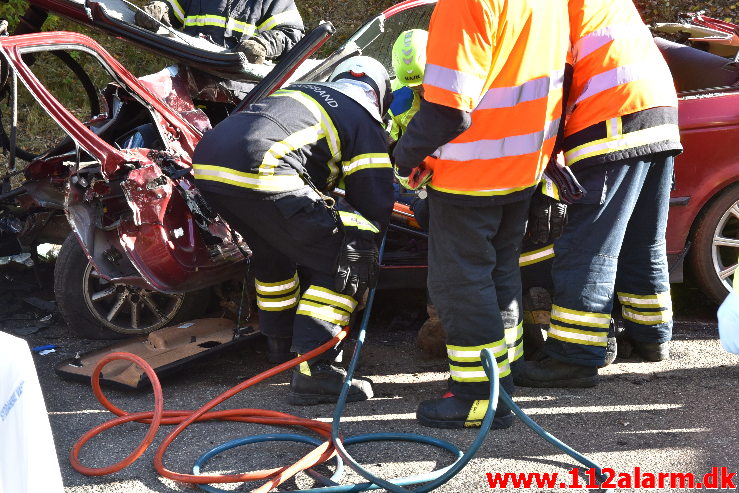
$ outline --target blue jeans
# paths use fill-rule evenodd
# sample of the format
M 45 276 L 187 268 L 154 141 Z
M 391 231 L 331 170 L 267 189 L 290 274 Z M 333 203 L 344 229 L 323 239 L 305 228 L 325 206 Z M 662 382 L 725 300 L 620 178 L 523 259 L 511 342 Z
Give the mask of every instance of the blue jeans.
M 568 223 L 562 235 L 554 244 L 555 256 L 552 271 L 554 290 L 550 327 L 544 350 L 549 356 L 567 362 L 589 366 L 600 366 L 604 360 L 612 307 L 616 296 L 621 303 L 626 333 L 635 341 L 660 343 L 671 340 L 672 318 L 665 236 L 673 171 L 673 157 L 658 155 L 610 163 L 592 171 L 603 175 L 603 193 L 599 196 L 591 191 L 585 199 L 586 203 L 576 203 L 568 207 Z

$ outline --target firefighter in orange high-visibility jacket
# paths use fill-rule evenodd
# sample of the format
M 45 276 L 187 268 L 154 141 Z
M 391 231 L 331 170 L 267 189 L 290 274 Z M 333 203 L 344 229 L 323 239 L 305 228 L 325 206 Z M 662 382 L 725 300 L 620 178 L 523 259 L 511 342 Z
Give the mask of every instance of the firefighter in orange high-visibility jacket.
M 510 394 L 513 390 L 505 329 L 518 326 L 521 319 L 521 288 L 519 258 L 531 194 L 541 178 L 555 143 L 561 117 L 563 76 L 568 47 L 566 0 L 439 0 L 430 21 L 423 100 L 393 152 L 398 178 L 412 187 L 424 182 L 415 178 L 433 172 L 428 184 L 430 217 L 428 289 L 447 332 L 447 350 L 451 379 L 446 395 L 422 402 L 416 415 L 422 425 L 446 428 L 476 427 L 482 424 L 490 386 L 480 358 L 480 350 L 488 347 L 496 357 L 501 384 Z M 503 428 L 512 425 L 513 415 L 499 402 L 493 428 Z M 422 162 L 427 170 L 421 174 L 417 168 Z
M 516 384 L 533 387 L 589 387 L 597 384 L 597 368 L 604 364 L 613 303 L 616 297 L 621 304 L 625 335 L 636 353 L 648 361 L 659 361 L 669 357 L 672 317 L 665 235 L 673 170 L 673 159 L 681 150 L 677 113 L 677 98 L 670 72 L 652 37 L 631 0 L 569 0 L 569 13 L 572 50 L 573 78 L 569 91 L 563 148 L 566 164 L 586 190 L 586 196 L 568 206 L 568 224 L 554 244 L 555 256 L 552 272 L 554 290 L 548 337 L 544 347 L 545 359 L 527 362 L 515 376 Z

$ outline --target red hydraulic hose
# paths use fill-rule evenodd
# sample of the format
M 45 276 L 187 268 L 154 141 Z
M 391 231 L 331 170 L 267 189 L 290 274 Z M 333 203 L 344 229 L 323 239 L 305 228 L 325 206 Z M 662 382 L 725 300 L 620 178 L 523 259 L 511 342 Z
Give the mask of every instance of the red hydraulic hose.
M 156 373 L 144 359 L 129 353 L 112 353 L 103 358 L 96 366 L 91 377 L 93 392 L 101 404 L 118 417 L 97 426 L 86 433 L 75 443 L 70 453 L 70 462 L 73 468 L 82 474 L 94 476 L 106 475 L 123 469 L 139 458 L 152 442 L 161 424 L 174 424 L 178 425 L 164 440 L 155 453 L 154 460 L 155 469 L 162 476 L 176 481 L 199 484 L 254 481 L 265 479 L 269 480 L 254 491 L 262 493 L 270 490 L 286 481 L 299 472 L 326 461 L 335 455 L 336 451 L 330 442 L 331 424 L 266 409 L 233 409 L 208 412 L 213 408 L 242 391 L 264 380 L 289 369 L 330 349 L 346 337 L 350 327 L 346 327 L 332 339 L 314 350 L 272 368 L 240 383 L 210 401 L 197 410 L 164 410 L 162 389 Z M 235 421 L 288 426 L 301 426 L 309 429 L 324 437 L 326 441 L 293 464 L 277 468 L 230 475 L 198 475 L 178 473 L 165 468 L 163 458 L 166 450 L 180 433 L 192 423 L 211 420 Z M 100 376 L 103 367 L 112 361 L 119 359 L 131 361 L 143 369 L 151 382 L 154 395 L 154 411 L 135 413 L 129 413 L 113 405 L 104 395 L 100 386 Z M 102 432 L 121 424 L 133 421 L 149 424 L 149 430 L 137 448 L 124 459 L 110 466 L 95 468 L 84 466 L 79 459 L 80 450 L 88 441 Z

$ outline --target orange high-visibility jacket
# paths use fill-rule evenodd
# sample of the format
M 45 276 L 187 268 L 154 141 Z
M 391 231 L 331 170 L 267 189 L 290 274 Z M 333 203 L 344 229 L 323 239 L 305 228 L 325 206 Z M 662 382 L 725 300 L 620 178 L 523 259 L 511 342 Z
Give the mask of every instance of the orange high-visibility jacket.
M 568 0 L 574 74 L 567 104 L 566 137 L 599 123 L 606 122 L 606 133 L 596 140 L 582 144 L 573 149 L 566 149 L 565 156 L 568 165 L 593 157 L 663 141 L 679 141 L 679 132 L 676 123 L 667 123 L 633 131 L 625 130 L 620 117 L 656 107 L 677 107 L 677 99 L 671 74 L 648 29 L 643 22 L 632 0 Z
M 434 103 L 471 112 L 472 123 L 469 129 L 437 150 L 425 163 L 434 170 L 431 186 L 436 191 L 462 195 L 485 196 L 506 195 L 535 185 L 540 179 L 553 147 L 561 116 L 563 72 L 569 45 L 566 0 L 439 0 L 430 22 L 423 98 Z

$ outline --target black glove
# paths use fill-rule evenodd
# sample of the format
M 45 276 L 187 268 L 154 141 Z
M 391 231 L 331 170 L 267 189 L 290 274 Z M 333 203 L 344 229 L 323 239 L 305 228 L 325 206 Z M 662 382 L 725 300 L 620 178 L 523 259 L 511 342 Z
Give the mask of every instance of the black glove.
M 543 194 L 538 187 L 532 198 L 525 237 L 533 246 L 550 244 L 561 235 L 566 224 L 566 215 L 567 205 L 544 194 Z
M 136 11 L 134 18 L 136 25 L 150 31 L 157 32 L 161 24 L 171 27 L 169 19 L 169 7 L 164 1 L 155 0 L 146 4 Z
M 236 51 L 244 53 L 249 63 L 257 64 L 261 64 L 265 63 L 267 52 L 265 45 L 255 38 L 250 38 L 248 39 L 242 39 L 238 46 L 236 47 Z
M 376 286 L 379 275 L 379 254 L 375 238 L 379 231 L 377 227 L 354 211 L 339 210 L 343 239 L 337 262 L 337 272 L 335 280 L 335 290 L 356 298 L 361 298 L 365 290 Z
M 582 198 L 586 195 L 586 191 L 581 185 L 569 167 L 558 165 L 555 161 L 550 161 L 545 171 L 546 176 L 557 186 L 560 200 L 566 204 L 571 204 Z

